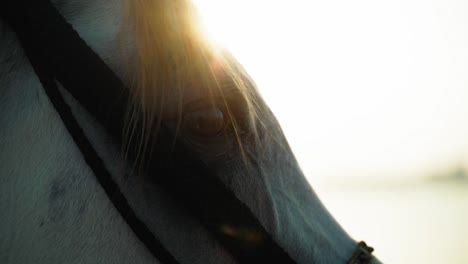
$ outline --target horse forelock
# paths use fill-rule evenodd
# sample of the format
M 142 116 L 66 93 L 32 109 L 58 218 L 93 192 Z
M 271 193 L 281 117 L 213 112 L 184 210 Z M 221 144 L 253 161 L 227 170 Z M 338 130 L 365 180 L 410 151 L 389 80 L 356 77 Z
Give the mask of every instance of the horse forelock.
M 130 68 L 129 73 L 130 86 L 132 97 L 129 112 L 128 124 L 125 131 L 126 142 L 134 136 L 143 138 L 140 144 L 145 145 L 150 134 L 153 135 L 160 127 L 162 118 L 156 118 L 166 116 L 169 104 L 175 104 L 178 130 L 181 124 L 184 104 L 183 92 L 189 86 L 198 86 L 206 98 L 213 99 L 215 94 L 224 98 L 226 87 L 233 88 L 242 96 L 247 108 L 251 131 L 256 135 L 255 130 L 259 108 L 255 98 L 252 93 L 255 89 L 250 79 L 238 62 L 237 62 L 205 34 L 198 12 L 191 0 L 127 0 L 124 6 L 124 17 L 121 30 L 122 39 L 130 38 L 134 43 L 134 50 L 127 61 Z M 229 118 L 236 135 L 239 146 L 242 152 L 242 142 L 238 134 L 238 126 L 234 118 Z M 135 125 L 138 121 L 144 126 L 143 131 L 135 131 Z M 224 101 L 228 114 L 232 115 L 229 104 Z

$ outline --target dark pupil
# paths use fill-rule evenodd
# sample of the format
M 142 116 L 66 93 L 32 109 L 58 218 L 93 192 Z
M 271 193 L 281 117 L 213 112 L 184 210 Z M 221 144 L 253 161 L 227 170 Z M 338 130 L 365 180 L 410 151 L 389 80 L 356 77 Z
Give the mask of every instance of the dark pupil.
M 223 113 L 220 109 L 217 108 L 213 109 L 199 110 L 188 113 L 184 117 L 184 127 L 192 134 L 200 136 L 214 136 L 218 134 L 223 130 L 224 126 L 224 117 Z

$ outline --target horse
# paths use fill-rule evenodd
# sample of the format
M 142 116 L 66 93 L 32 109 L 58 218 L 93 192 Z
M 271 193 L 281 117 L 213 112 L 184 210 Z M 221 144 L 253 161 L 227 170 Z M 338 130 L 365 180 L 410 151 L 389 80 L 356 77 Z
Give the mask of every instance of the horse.
M 125 86 L 124 108 L 115 110 L 124 121 L 110 129 L 91 111 L 63 83 L 57 82 L 46 84 L 25 47 L 11 25 L 4 19 L 9 11 L 3 10 L 0 22 L 0 234 L 0 263 L 254 263 L 240 251 L 256 252 L 263 240 L 271 242 L 266 258 L 275 263 L 380 263 L 371 253 L 371 248 L 350 238 L 323 205 L 304 176 L 283 134 L 280 125 L 262 98 L 254 83 L 242 67 L 230 54 L 204 35 L 196 9 L 189 0 L 81 0 L 71 1 L 53 0 L 51 4 Z M 171 170 L 189 165 L 178 163 L 171 167 L 160 163 L 155 156 L 170 162 L 178 145 L 183 146 L 182 155 L 190 152 L 188 163 L 195 159 L 220 183 L 206 195 L 195 188 L 206 188 L 196 180 L 177 186 L 186 192 L 195 191 L 204 202 L 215 204 L 209 209 L 220 210 L 222 219 L 242 217 L 235 211 L 224 210 L 224 201 L 233 201 L 233 208 L 241 208 L 248 217 L 243 221 L 259 227 L 255 230 L 224 222 L 214 227 L 181 204 L 191 202 L 204 208 L 197 196 L 185 201 L 170 191 L 185 196 L 179 189 L 168 191 L 164 185 L 154 183 L 149 175 L 154 174 L 163 179 L 175 177 Z M 109 192 L 100 180 L 88 152 L 93 152 L 112 183 L 113 189 Z M 64 115 L 72 118 L 81 132 L 76 132 L 91 148 L 84 152 Z M 153 140 L 168 131 L 174 137 L 159 144 Z M 154 163 L 168 169 L 162 172 L 151 170 Z M 153 155 L 164 143 L 168 146 L 161 154 Z M 56 95 L 51 95 L 48 85 L 57 86 Z M 218 239 L 217 231 L 232 240 Z M 269 253 L 288 260 L 268 258 Z M 108 109 L 114 109 L 112 102 L 104 103 Z M 68 110 L 61 111 L 55 99 Z M 34 2 L 21 0 L 23 7 Z M 184 177 L 197 171 L 187 170 Z M 90 76 L 79 76 L 77 82 Z M 84 72 L 87 65 L 79 65 Z

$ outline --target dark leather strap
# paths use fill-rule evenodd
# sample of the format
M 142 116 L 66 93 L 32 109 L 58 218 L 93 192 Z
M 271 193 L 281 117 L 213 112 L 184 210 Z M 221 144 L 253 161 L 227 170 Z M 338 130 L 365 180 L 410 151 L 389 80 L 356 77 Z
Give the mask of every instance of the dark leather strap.
M 155 258 L 156 257 L 161 263 L 168 264 L 179 264 L 172 255 L 150 231 L 146 225 L 138 218 L 118 186 L 114 181 L 102 160 L 92 146 L 82 129 L 73 115 L 71 110 L 60 93 L 56 84 L 53 64 L 59 65 L 60 63 L 53 60 L 62 60 L 66 61 L 69 57 L 60 57 L 50 56 L 43 50 L 35 37 L 43 37 L 42 41 L 47 42 L 48 39 L 51 43 L 51 48 L 59 48 L 58 54 L 62 53 L 73 52 L 65 47 L 54 47 L 54 38 L 50 39 L 50 33 L 46 31 L 49 28 L 57 30 L 52 34 L 57 34 L 73 29 L 61 28 L 64 24 L 55 12 L 50 12 L 50 7 L 45 6 L 43 2 L 43 5 L 38 5 L 34 11 L 39 16 L 48 17 L 47 22 L 24 13 L 20 16 L 13 16 L 11 9 L 7 17 L 8 21 L 15 31 L 22 44 L 24 50 L 50 101 L 58 113 L 66 128 L 79 148 L 87 165 L 91 168 L 101 186 L 113 204 L 125 221 L 136 235 L 146 246 Z M 104 70 L 109 70 L 104 64 L 100 63 L 97 65 L 90 65 L 94 70 L 98 70 L 97 74 Z M 81 90 L 75 90 L 74 95 L 80 95 L 85 96 L 86 89 Z M 119 86 L 118 79 L 110 77 L 109 84 L 115 83 Z M 90 105 L 94 111 L 99 111 L 97 108 L 103 105 Z M 36 34 L 28 34 L 28 30 L 34 30 Z M 32 11 L 32 9 L 24 8 L 23 12 Z M 49 23 L 60 22 L 51 27 Z M 91 96 L 96 96 L 96 92 L 91 92 Z M 59 70 L 66 72 L 66 67 Z M 98 79 L 96 84 L 100 83 L 101 79 Z M 103 94 L 98 94 L 97 96 L 103 96 Z M 21 1 L 25 3 L 30 1 Z M 101 67 L 103 69 L 95 69 Z
M 119 190 L 118 200 L 111 199 L 118 188 L 109 173 L 96 164 L 102 163 L 76 122 L 70 112 L 56 93 L 55 80 L 59 82 L 119 141 L 122 139 L 122 130 L 127 103 L 128 93 L 120 80 L 82 39 L 47 0 L 3 0 L 0 7 L 0 14 L 12 27 L 20 40 L 21 44 L 53 103 L 71 134 L 80 148 L 87 162 L 98 178 L 105 177 L 100 182 L 111 200 L 132 229 L 154 255 L 165 263 L 176 263 L 170 254 L 135 215 Z M 247 206 L 234 195 L 213 172 L 163 126 L 159 132 L 157 138 L 152 138 L 153 152 L 149 153 L 148 172 L 151 181 L 161 186 L 181 206 L 187 210 L 201 222 L 205 227 L 232 255 L 240 263 L 296 263 L 293 259 L 276 243 Z M 250 236 L 233 236 L 231 230 L 238 230 L 255 236 L 255 244 L 243 238 Z M 135 157 L 135 152 L 130 148 L 129 158 Z M 108 188 L 113 195 L 109 195 Z
M 90 167 L 100 184 L 115 207 L 128 225 L 137 236 L 146 246 L 153 255 L 163 264 L 178 264 L 175 258 L 151 232 L 148 228 L 145 223 L 138 218 L 118 186 L 114 181 L 110 173 L 107 169 L 104 163 L 87 138 L 84 132 L 73 115 L 72 111 L 65 101 L 58 88 L 53 77 L 36 70 L 44 89 L 52 104 L 57 111 L 67 130 L 80 150 L 86 163 Z

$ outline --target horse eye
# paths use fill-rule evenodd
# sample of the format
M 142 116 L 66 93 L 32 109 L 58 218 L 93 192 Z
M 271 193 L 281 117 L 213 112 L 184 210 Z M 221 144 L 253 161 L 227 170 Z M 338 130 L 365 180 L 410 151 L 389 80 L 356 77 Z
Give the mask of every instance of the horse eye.
M 194 136 L 210 137 L 218 135 L 224 130 L 226 122 L 224 114 L 222 110 L 218 108 L 212 109 L 202 109 L 189 112 L 184 115 L 183 122 L 183 127 L 185 131 Z

